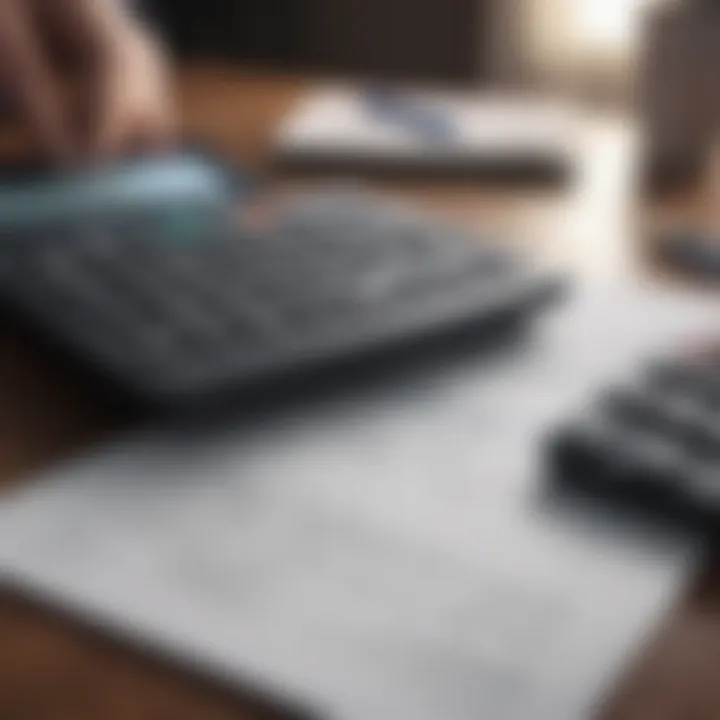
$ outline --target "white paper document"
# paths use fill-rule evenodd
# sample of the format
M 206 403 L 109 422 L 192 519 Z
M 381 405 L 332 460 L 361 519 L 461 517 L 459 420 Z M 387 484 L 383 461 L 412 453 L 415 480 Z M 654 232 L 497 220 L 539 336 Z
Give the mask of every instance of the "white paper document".
M 641 361 L 718 327 L 712 301 L 648 291 L 601 288 L 583 291 L 521 339 L 497 351 L 465 354 L 414 372 L 391 372 L 382 380 L 249 420 L 238 419 L 201 427 L 147 428 L 52 470 L 0 505 L 0 579 L 31 590 L 130 641 L 139 641 L 225 680 L 251 681 L 312 706 L 323 717 L 340 720 L 572 720 L 591 717 L 684 590 L 703 555 L 700 542 L 631 520 L 546 502 L 540 449 L 543 435 L 602 386 L 636 369 Z

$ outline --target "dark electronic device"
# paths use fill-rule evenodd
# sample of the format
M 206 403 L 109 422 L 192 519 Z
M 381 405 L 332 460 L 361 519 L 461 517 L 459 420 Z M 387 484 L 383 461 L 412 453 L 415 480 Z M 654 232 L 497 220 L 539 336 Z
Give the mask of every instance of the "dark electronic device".
M 642 376 L 625 385 L 608 389 L 591 404 L 591 408 L 555 432 L 548 445 L 550 479 L 559 486 L 587 492 L 654 514 L 658 511 L 667 518 L 707 529 L 716 528 L 720 515 L 720 426 L 718 422 L 720 407 L 720 344 L 710 344 L 693 350 L 685 356 L 651 364 Z
M 245 222 L 236 205 L 237 191 L 249 185 L 226 167 L 199 153 L 136 160 L 104 171 L 42 181 L 5 183 L 0 189 L 0 303 L 31 328 L 127 397 L 155 406 L 174 406 L 218 398 L 359 356 L 462 326 L 475 326 L 480 333 L 531 315 L 557 295 L 561 285 L 555 276 L 537 271 L 509 250 L 490 245 L 435 220 L 407 213 L 357 193 L 314 195 L 277 205 L 268 223 Z

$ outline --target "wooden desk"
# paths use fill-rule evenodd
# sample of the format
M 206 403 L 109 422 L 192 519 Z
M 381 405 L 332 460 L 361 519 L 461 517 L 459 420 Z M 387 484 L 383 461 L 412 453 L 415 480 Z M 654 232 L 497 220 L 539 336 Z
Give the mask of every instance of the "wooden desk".
M 240 719 L 257 720 L 274 715 L 252 708 L 235 694 L 191 678 L 81 630 L 51 614 L 28 606 L 6 594 L 0 594 L 0 720 L 43 720 Z M 551 256 L 581 275 L 645 273 L 636 232 L 648 214 L 638 215 L 633 206 L 632 179 L 633 139 L 627 123 L 617 119 L 589 121 L 583 144 L 580 177 L 576 187 L 562 192 L 480 188 L 467 185 L 394 183 L 391 190 L 428 203 L 466 223 L 510 228 L 524 242 Z M 1 333 L 0 344 L 0 487 L 18 483 L 28 472 L 100 437 L 120 421 L 90 396 L 72 375 L 55 367 L 20 338 Z M 720 567 L 720 563 L 709 569 L 682 606 L 667 621 L 608 704 L 606 720 L 715 720 L 720 717 L 720 684 L 716 680 L 720 648 Z M 186 71 L 181 78 L 181 94 L 189 131 L 211 138 L 216 144 L 258 170 L 267 167 L 268 132 L 305 85 L 299 78 L 275 78 L 209 68 Z

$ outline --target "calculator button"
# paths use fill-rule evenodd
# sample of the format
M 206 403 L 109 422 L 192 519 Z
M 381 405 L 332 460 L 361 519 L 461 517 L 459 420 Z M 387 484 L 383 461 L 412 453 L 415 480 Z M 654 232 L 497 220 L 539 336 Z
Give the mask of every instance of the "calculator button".
M 683 486 L 683 494 L 702 512 L 706 514 L 720 513 L 720 466 L 716 464 L 707 464 L 697 463 L 688 469 L 686 481 Z

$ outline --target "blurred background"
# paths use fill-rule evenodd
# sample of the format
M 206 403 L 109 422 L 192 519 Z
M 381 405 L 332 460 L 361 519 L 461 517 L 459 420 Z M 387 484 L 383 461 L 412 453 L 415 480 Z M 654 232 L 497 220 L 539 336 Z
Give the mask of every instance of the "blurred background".
M 499 80 L 514 83 L 561 83 L 626 87 L 644 17 L 660 0 L 408 0 L 208 0 L 204 2 L 155 0 L 155 14 L 168 29 L 175 46 L 184 54 L 212 54 L 305 69 L 312 68 L 363 73 L 381 73 L 414 78 L 482 82 Z
M 154 0 L 153 12 L 175 50 L 184 57 L 217 57 L 289 69 L 462 84 L 477 87 L 497 86 L 562 91 L 600 105 L 611 105 L 636 110 L 643 121 L 644 165 L 651 182 L 663 182 L 697 172 L 713 141 L 720 113 L 720 86 L 715 75 L 720 63 L 720 3 L 710 0 L 373 0 L 207 0 Z

